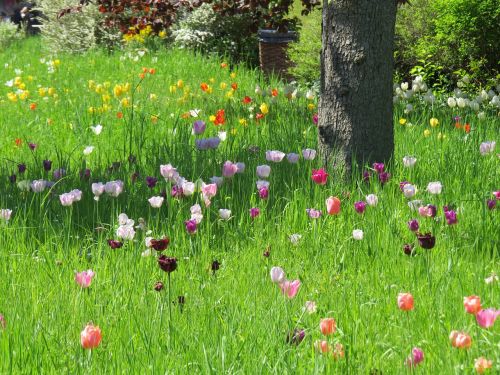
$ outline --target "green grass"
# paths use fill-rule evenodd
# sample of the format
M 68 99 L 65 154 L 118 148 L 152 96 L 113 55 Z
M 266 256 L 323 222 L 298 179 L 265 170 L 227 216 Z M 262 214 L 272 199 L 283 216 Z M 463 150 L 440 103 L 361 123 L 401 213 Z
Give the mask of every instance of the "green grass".
M 13 209 L 12 220 L 0 223 L 0 309 L 7 326 L 0 334 L 0 373 L 178 373 L 305 374 L 316 373 L 401 374 L 412 347 L 422 347 L 426 357 L 416 372 L 432 374 L 473 373 L 474 359 L 483 356 L 494 361 L 494 368 L 499 371 L 499 325 L 484 330 L 463 309 L 463 296 L 480 295 L 484 307 L 498 307 L 500 284 L 486 284 L 484 279 L 499 269 L 499 209 L 489 211 L 484 203 L 500 186 L 499 159 L 495 153 L 481 157 L 478 146 L 485 140 L 498 140 L 500 122 L 493 108 L 486 108 L 483 120 L 470 111 L 414 102 L 415 111 L 404 116 L 402 104 L 395 107 L 396 152 L 389 169 L 392 179 L 383 187 L 376 181 L 363 183 L 359 172 L 351 183 L 343 182 L 333 167 L 326 187 L 311 182 L 311 170 L 321 167 L 320 158 L 295 164 L 266 162 L 265 150 L 292 152 L 317 147 L 316 132 L 306 98 L 286 99 L 278 82 L 266 83 L 257 73 L 235 67 L 235 78 L 216 61 L 177 51 L 150 52 L 137 61 L 98 51 L 79 56 L 57 56 L 61 65 L 51 75 L 39 60 L 57 58 L 42 51 L 38 39 L 31 39 L 0 53 L 0 208 Z M 199 194 L 176 201 L 169 196 L 160 210 L 150 208 L 147 199 L 171 188 L 160 176 L 159 165 L 170 163 L 190 181 L 219 176 L 225 160 L 246 162 L 246 171 L 225 182 L 206 209 Z M 140 231 L 120 249 L 111 250 L 105 240 L 115 237 L 118 214 L 123 212 L 137 221 L 142 216 L 155 239 L 167 234 L 172 241 L 165 253 L 178 258 L 178 268 L 172 275 L 172 291 L 155 292 L 153 285 L 161 279 L 167 286 L 167 275 L 159 269 L 155 256 L 143 257 L 145 233 Z M 403 244 L 417 242 L 405 223 L 419 214 L 410 210 L 398 186 L 406 179 L 420 188 L 415 198 L 439 206 L 436 220 L 419 218 L 422 231 L 433 231 L 437 244 L 431 251 L 418 248 L 415 258 L 402 253 Z M 196 151 L 191 130 L 192 118 L 184 119 L 181 115 L 194 108 L 202 109 L 200 118 L 207 121 L 206 138 L 227 130 L 227 138 L 216 151 Z M 335 317 L 339 330 L 328 340 L 344 344 L 346 357 L 338 361 L 314 351 L 313 342 L 322 338 L 318 324 L 323 317 Z M 43 159 L 53 160 L 53 169 L 66 168 L 67 175 L 44 193 L 23 192 L 7 178 L 15 172 L 19 181 L 53 177 L 42 169 Z M 286 300 L 269 278 L 270 267 L 282 266 L 290 279 L 301 279 L 302 287 L 295 299 Z M 104 197 L 94 202 L 90 183 L 125 180 L 125 192 L 117 198 Z M 79 334 L 89 321 L 101 327 L 103 336 L 100 347 L 90 352 L 82 349 Z M 305 208 L 325 209 L 325 199 L 332 194 L 342 199 L 341 215 L 310 220 Z M 270 199 L 262 202 L 256 193 L 256 165 L 271 164 Z M 113 86 L 129 82 L 134 93 L 135 110 L 121 107 L 113 95 Z M 87 109 L 102 106 L 102 97 L 87 87 L 90 79 L 101 85 L 109 81 L 110 111 L 98 114 Z M 473 346 L 468 352 L 452 348 L 447 338 L 452 330 L 464 330 L 472 336 Z M 27 100 L 10 101 L 6 94 L 14 90 L 3 84 L 19 75 L 31 94 Z M 195 235 L 187 235 L 183 222 L 190 217 L 189 207 L 200 202 L 204 217 Z M 259 122 L 249 119 L 247 107 L 240 102 L 246 94 L 252 97 L 256 114 L 261 103 L 269 103 L 269 114 Z M 370 193 L 378 194 L 379 204 L 359 216 L 352 205 Z M 89 289 L 81 289 L 74 281 L 75 272 L 91 268 L 97 273 Z M 58 194 L 81 188 L 84 197 L 70 208 L 60 206 Z M 412 292 L 416 308 L 408 314 L 398 310 L 396 301 L 399 292 Z M 297 347 L 286 343 L 287 333 L 297 326 L 306 330 L 305 340 Z M 458 212 L 458 225 L 447 226 L 441 207 L 452 204 Z M 255 95 L 255 85 L 281 89 L 277 99 Z M 223 107 L 227 124 L 217 129 L 207 118 Z M 442 181 L 443 193 L 434 197 L 424 191 L 429 181 Z M 454 127 L 452 119 L 456 114 L 473 127 L 469 135 Z M 233 98 L 227 99 L 219 83 L 239 83 Z M 58 96 L 44 100 L 37 93 L 39 87 L 53 87 Z M 180 78 L 191 90 L 182 101 L 183 90 L 168 91 Z M 403 168 L 402 157 L 413 154 L 419 160 L 413 169 Z M 217 219 L 219 208 L 230 208 L 234 216 L 228 222 Z M 318 310 L 312 315 L 301 311 L 308 299 L 317 302 Z M 157 70 L 138 84 L 142 66 Z M 303 235 L 298 246 L 292 246 L 287 237 L 294 232 Z M 146 175 L 160 178 L 154 190 L 145 185 Z M 100 137 L 93 134 L 90 126 L 100 123 L 105 127 Z M 262 214 L 252 221 L 247 210 L 260 206 Z M 91 168 L 91 180 L 80 180 L 79 170 Z M 352 229 L 363 229 L 363 241 L 352 240 Z M 209 266 L 216 258 L 222 266 L 214 277 Z M 214 86 L 212 95 L 200 91 L 202 81 Z M 96 147 L 90 157 L 82 154 L 88 144 Z M 23 176 L 16 172 L 19 162 L 28 165 Z M 440 120 L 438 128 L 428 126 L 431 116 Z M 399 118 L 404 117 L 414 126 L 399 126 Z M 172 302 L 185 295 L 184 308 Z M 108 168 L 116 160 L 122 163 L 116 171 Z M 28 141 L 38 144 L 34 152 L 27 147 Z M 138 159 L 134 164 L 126 161 L 131 153 Z M 135 184 L 130 181 L 133 172 L 140 174 Z M 246 127 L 239 124 L 240 117 L 249 120 Z M 269 245 L 271 257 L 261 255 Z M 169 331 L 169 304 L 173 312 Z M 423 135 L 424 128 L 431 131 L 429 138 Z M 157 101 L 149 100 L 150 93 L 156 94 Z M 151 121 L 151 115 L 159 116 L 156 124 Z

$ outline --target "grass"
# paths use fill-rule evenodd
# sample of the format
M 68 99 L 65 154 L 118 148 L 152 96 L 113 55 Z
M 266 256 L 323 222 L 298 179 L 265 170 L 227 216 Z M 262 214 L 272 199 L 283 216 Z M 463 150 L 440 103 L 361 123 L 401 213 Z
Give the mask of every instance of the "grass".
M 495 153 L 480 156 L 479 143 L 498 139 L 500 122 L 494 109 L 486 106 L 484 119 L 470 110 L 427 105 L 415 98 L 413 112 L 404 115 L 404 103 L 395 106 L 396 148 L 389 182 L 383 186 L 375 179 L 363 184 L 360 172 L 352 182 L 343 182 L 333 167 L 326 186 L 317 186 L 310 180 L 311 170 L 322 166 L 319 158 L 294 164 L 266 162 L 266 149 L 300 153 L 303 148 L 316 148 L 316 129 L 311 120 L 316 100 L 286 99 L 278 82 L 267 83 L 255 72 L 234 66 L 235 78 L 217 62 L 180 51 L 160 51 L 138 56 L 136 52 L 109 55 L 99 51 L 77 56 L 52 56 L 42 50 L 38 39 L 31 39 L 0 53 L 0 207 L 14 210 L 10 222 L 0 222 L 0 309 L 7 323 L 0 335 L 0 373 L 278 373 L 283 374 L 338 373 L 405 373 L 404 361 L 415 345 L 424 349 L 425 359 L 417 371 L 424 373 L 473 373 L 474 359 L 483 356 L 494 361 L 492 373 L 499 370 L 499 324 L 489 329 L 480 328 L 473 317 L 463 311 L 463 296 L 480 295 L 483 307 L 498 307 L 499 283 L 486 284 L 484 279 L 498 270 L 499 222 L 498 209 L 488 210 L 485 202 L 500 185 L 499 159 Z M 171 274 L 172 290 L 154 291 L 156 281 L 167 283 L 167 275 L 158 268 L 156 256 L 143 257 L 146 233 L 138 230 L 134 241 L 126 241 L 122 248 L 111 250 L 105 240 L 116 237 L 118 215 L 123 212 L 136 221 L 143 217 L 152 237 L 170 236 L 171 243 L 165 253 L 178 258 L 178 269 Z M 207 209 L 198 194 L 177 201 L 169 196 L 170 187 L 159 174 L 160 164 L 172 163 L 185 178 L 192 181 L 218 176 L 226 159 L 247 164 L 245 172 L 225 181 Z M 227 138 L 217 150 L 196 151 L 187 111 L 201 108 L 200 118 L 208 122 L 204 138 L 226 130 Z M 346 357 L 338 361 L 314 351 L 314 342 L 322 338 L 318 323 L 324 317 L 334 317 L 339 330 L 328 340 L 343 343 Z M 411 211 L 398 186 L 405 179 L 420 188 L 415 198 L 439 207 L 436 219 L 426 219 Z M 409 257 L 402 252 L 403 243 L 417 243 L 406 222 L 418 217 L 422 231 L 431 231 L 437 238 L 433 250 L 417 248 L 417 256 Z M 268 276 L 271 266 L 282 266 L 290 279 L 300 279 L 302 285 L 295 299 L 286 300 Z M 52 179 L 56 168 L 64 168 L 67 175 L 43 193 L 23 192 L 8 179 L 15 172 L 18 180 Z M 103 197 L 96 203 L 90 189 L 91 182 L 123 179 L 125 192 L 117 198 Z M 91 351 L 82 349 L 78 335 L 89 321 L 101 327 L 103 338 L 100 347 Z M 256 165 L 271 164 L 270 198 L 263 202 L 256 193 Z M 451 348 L 448 337 L 452 329 L 469 332 L 473 343 L 468 351 Z M 201 203 L 204 217 L 195 235 L 187 234 L 183 223 L 190 218 L 190 206 Z M 16 90 L 3 84 L 18 75 L 30 93 L 27 100 L 10 101 L 6 94 Z M 371 192 L 377 195 L 380 203 L 360 216 L 352 206 Z M 75 271 L 92 269 L 97 273 L 89 289 L 82 289 L 74 282 Z M 257 114 L 262 103 L 267 103 L 270 112 L 257 123 L 240 99 L 250 95 Z M 399 292 L 412 292 L 416 308 L 408 314 L 399 310 L 396 301 Z M 339 216 L 326 216 L 325 200 L 330 194 L 342 198 L 342 210 Z M 63 208 L 57 195 L 75 189 L 83 190 L 83 200 Z M 298 327 L 306 330 L 305 340 L 297 347 L 286 342 L 287 333 Z M 444 220 L 442 205 L 453 205 L 458 213 L 458 224 L 449 227 Z M 168 192 L 167 204 L 160 209 L 150 208 L 147 199 L 164 191 Z M 207 120 L 220 109 L 226 110 L 226 124 L 217 128 Z M 255 85 L 280 89 L 277 97 L 255 95 Z M 424 190 L 430 181 L 442 181 L 443 194 L 431 195 Z M 472 125 L 470 134 L 454 127 L 453 115 Z M 402 157 L 413 154 L 418 160 L 413 170 L 402 167 Z M 113 87 L 130 82 L 130 91 L 115 99 Z M 308 219 L 306 208 L 323 209 L 324 215 L 316 220 Z M 231 221 L 218 219 L 219 208 L 232 209 Z M 302 312 L 307 300 L 317 302 L 316 314 Z M 54 88 L 55 94 L 43 100 L 37 88 Z M 153 190 L 146 186 L 146 175 L 160 178 Z M 292 246 L 288 236 L 296 232 L 303 236 L 297 246 Z M 155 68 L 156 72 L 140 80 L 141 67 Z M 259 206 L 262 214 L 252 221 L 247 210 Z M 48 73 L 47 61 L 61 60 L 54 73 Z M 53 160 L 52 172 L 45 172 L 41 166 L 44 159 Z M 364 230 L 363 241 L 352 240 L 352 230 Z M 103 124 L 103 134 L 95 136 L 89 126 Z M 108 110 L 88 111 L 103 106 L 103 95 L 109 95 Z M 204 81 L 214 88 L 210 95 L 199 89 Z M 82 180 L 79 171 L 89 167 L 92 177 Z M 232 82 L 239 84 L 232 97 L 225 97 Z M 119 103 L 125 96 L 135 103 L 128 108 Z M 210 268 L 215 259 L 222 265 L 214 275 Z M 83 148 L 93 144 L 94 152 L 84 157 Z M 440 121 L 438 128 L 428 126 L 432 116 Z M 23 175 L 16 171 L 20 162 L 28 167 Z M 29 150 L 29 141 L 38 144 L 34 151 Z M 178 304 L 178 296 L 185 296 L 185 304 Z M 113 162 L 121 162 L 120 168 L 110 168 Z M 130 154 L 136 157 L 134 164 L 127 161 Z M 403 116 L 408 125 L 398 125 Z M 262 255 L 270 247 L 269 259 Z M 169 328 L 169 307 L 173 318 Z

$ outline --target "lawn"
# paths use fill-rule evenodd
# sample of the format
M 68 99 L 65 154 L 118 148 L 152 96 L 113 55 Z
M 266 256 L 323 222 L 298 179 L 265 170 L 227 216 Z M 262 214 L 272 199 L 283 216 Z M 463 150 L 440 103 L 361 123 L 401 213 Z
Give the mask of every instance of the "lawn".
M 328 166 L 326 184 L 311 175 L 325 165 L 307 149 L 317 150 L 316 97 L 264 79 L 257 72 L 176 50 L 115 52 L 94 51 L 83 55 L 52 55 L 34 37 L 0 53 L 0 209 L 4 209 L 0 219 L 0 335 L 0 373 L 118 373 L 309 374 L 313 373 L 398 374 L 407 372 L 406 360 L 416 346 L 425 354 L 416 372 L 431 374 L 473 373 L 476 358 L 484 357 L 493 361 L 491 373 L 500 370 L 499 324 L 484 329 L 464 308 L 464 297 L 476 295 L 484 308 L 499 308 L 499 282 L 492 273 L 499 273 L 500 216 L 493 192 L 500 190 L 499 148 L 488 153 L 483 142 L 499 141 L 500 123 L 497 110 L 485 100 L 479 114 L 469 108 L 449 107 L 444 98 L 428 105 L 419 94 L 412 99 L 413 110 L 405 114 L 406 100 L 394 105 L 395 152 L 392 162 L 384 166 L 387 176 L 366 165 L 370 177 L 363 180 L 363 170 L 355 170 L 350 180 L 335 166 Z M 170 240 L 164 255 L 177 258 L 177 269 L 169 274 L 159 267 L 159 255 L 148 238 Z M 98 325 L 103 335 L 99 346 L 91 350 L 82 348 L 81 333 L 87 324 Z M 291 286 L 284 295 L 270 277 L 271 267 L 282 267 L 290 281 L 301 281 L 297 294 Z M 407 222 L 417 218 L 420 232 L 435 235 L 435 247 L 423 249 Z M 451 347 L 449 336 L 453 330 L 468 333 L 472 343 L 469 349 Z M 399 293 L 412 293 L 415 308 L 405 312 L 397 306 Z M 91 269 L 96 274 L 86 289 L 75 282 L 75 273 Z M 320 320 L 334 317 L 337 331 L 325 337 L 320 330 Z M 340 198 L 341 211 L 329 216 L 325 202 L 331 195 Z M 198 191 L 225 172 L 215 196 Z M 108 185 L 107 192 L 95 199 L 92 183 L 123 182 Z M 300 155 L 296 164 L 277 153 L 265 153 L 274 150 Z M 185 180 L 167 179 L 170 163 Z M 195 121 L 205 121 L 204 134 L 192 134 Z M 435 217 L 422 217 L 428 204 L 438 208 Z M 148 199 L 163 196 L 161 208 L 153 208 Z M 317 340 L 327 340 L 330 350 L 317 350 Z M 441 182 L 442 192 L 433 195 L 431 182 Z M 414 167 L 405 166 L 404 156 L 416 157 Z M 268 180 L 269 188 L 257 190 L 257 181 Z M 59 196 L 77 189 L 82 192 L 80 201 L 73 195 Z M 355 229 L 363 230 L 362 240 L 352 238 Z M 119 241 L 124 246 L 112 249 L 108 240 Z M 230 218 L 221 217 L 220 209 L 230 209 Z M 317 219 L 312 208 L 323 212 Z M 124 221 L 123 212 L 135 223 Z M 408 256 L 402 248 L 414 248 Z

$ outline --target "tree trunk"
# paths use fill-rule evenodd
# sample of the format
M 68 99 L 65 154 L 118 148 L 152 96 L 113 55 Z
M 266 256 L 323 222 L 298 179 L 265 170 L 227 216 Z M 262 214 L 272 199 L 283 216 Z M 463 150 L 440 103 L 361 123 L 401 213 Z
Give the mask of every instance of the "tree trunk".
M 392 0 L 329 0 L 323 1 L 322 31 L 321 82 L 319 106 L 319 137 L 320 151 L 326 165 L 341 162 L 349 173 L 353 160 L 359 167 L 366 163 L 389 161 L 394 149 L 393 116 L 393 50 L 396 13 L 396 2 Z

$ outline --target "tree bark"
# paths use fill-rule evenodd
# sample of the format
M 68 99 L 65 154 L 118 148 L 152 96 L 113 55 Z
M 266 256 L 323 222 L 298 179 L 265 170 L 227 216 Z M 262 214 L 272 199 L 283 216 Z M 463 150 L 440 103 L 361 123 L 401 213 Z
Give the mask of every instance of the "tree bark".
M 396 13 L 396 2 L 392 0 L 329 0 L 323 0 L 322 33 L 321 80 L 319 107 L 319 149 L 326 165 L 341 162 L 349 173 L 354 162 L 361 167 L 364 163 L 387 162 L 392 155 L 394 148 L 393 115 L 393 50 Z

